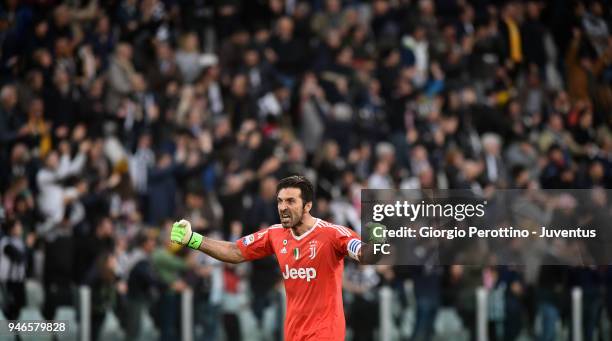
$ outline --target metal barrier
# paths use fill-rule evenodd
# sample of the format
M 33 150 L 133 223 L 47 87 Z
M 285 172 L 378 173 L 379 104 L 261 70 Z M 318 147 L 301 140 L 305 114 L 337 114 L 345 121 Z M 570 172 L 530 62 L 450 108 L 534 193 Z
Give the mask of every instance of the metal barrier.
M 379 290 L 380 303 L 379 320 L 380 324 L 379 337 L 380 341 L 388 341 L 392 339 L 392 332 L 393 324 L 392 311 L 393 293 L 391 288 L 385 286 Z M 483 287 L 478 287 L 476 291 L 476 340 L 481 341 L 488 341 L 488 291 Z M 572 341 L 583 341 L 583 294 L 582 289 L 578 287 L 574 287 L 571 292 L 572 306 L 571 304 L 572 312 L 572 333 L 570 337 Z
M 283 338 L 284 336 L 284 331 L 285 325 L 284 323 L 286 319 L 286 294 L 285 290 L 284 285 L 278 287 L 280 298 L 280 319 L 278 329 L 279 327 L 279 333 Z
M 478 287 L 476 290 L 476 329 L 476 340 L 481 341 L 488 341 L 488 316 L 487 312 L 488 308 L 488 291 L 483 287 Z
M 379 340 L 384 341 L 391 341 L 393 333 L 393 315 L 392 317 L 393 292 L 391 288 L 384 286 L 379 291 L 380 302 L 379 319 L 380 323 L 379 336 Z M 79 286 L 79 340 L 84 341 L 91 341 L 91 289 L 87 286 Z M 481 341 L 488 341 L 488 306 L 488 293 L 485 288 L 481 287 L 476 289 L 476 340 Z M 182 317 L 181 321 L 182 341 L 193 341 L 194 331 L 193 298 L 194 295 L 192 289 L 185 289 L 181 295 L 181 311 Z M 571 292 L 571 316 L 572 330 L 571 341 L 582 341 L 583 311 L 583 294 L 582 289 L 578 287 L 574 287 Z M 281 312 L 282 320 L 284 321 L 285 308 L 284 295 L 281 295 Z
M 572 317 L 572 331 L 571 340 L 576 341 L 582 341 L 582 325 L 583 327 L 582 319 L 582 315 L 583 311 L 582 307 L 583 303 L 583 294 L 582 289 L 578 287 L 573 287 L 571 294 L 572 305 L 571 303 Z
M 194 326 L 193 311 L 193 293 L 192 289 L 185 289 L 181 294 L 181 314 L 182 318 L 181 321 L 182 341 L 193 341 Z
M 82 341 L 87 341 L 91 340 L 91 289 L 87 286 L 79 286 L 79 302 L 80 318 L 79 339 Z
M 380 289 L 379 293 L 380 299 L 380 307 L 379 314 L 380 324 L 379 322 L 380 330 L 380 341 L 390 341 L 391 337 L 392 321 L 393 321 L 392 314 L 392 296 L 393 294 L 392 289 L 387 286 L 385 286 Z

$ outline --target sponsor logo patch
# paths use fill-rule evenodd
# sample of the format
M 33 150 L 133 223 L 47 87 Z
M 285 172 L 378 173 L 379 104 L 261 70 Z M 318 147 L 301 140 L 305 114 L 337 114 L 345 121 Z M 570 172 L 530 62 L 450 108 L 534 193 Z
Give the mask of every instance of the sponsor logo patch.
M 254 240 L 254 236 L 252 235 L 250 235 L 243 238 L 243 245 L 246 246 L 250 245 Z
M 282 272 L 283 277 L 285 280 L 292 279 L 304 279 L 308 282 L 316 278 L 317 274 L 316 269 L 311 267 L 309 268 L 291 268 L 287 264 L 285 267 L 285 271 Z

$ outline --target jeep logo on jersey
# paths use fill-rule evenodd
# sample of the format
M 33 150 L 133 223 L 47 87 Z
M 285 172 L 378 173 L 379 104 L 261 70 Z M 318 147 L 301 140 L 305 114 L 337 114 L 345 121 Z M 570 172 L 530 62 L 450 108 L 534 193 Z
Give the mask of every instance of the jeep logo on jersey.
M 306 279 L 307 282 L 310 282 L 311 279 L 315 279 L 317 274 L 315 268 L 291 268 L 286 264 L 285 270 L 282 274 L 284 279 Z

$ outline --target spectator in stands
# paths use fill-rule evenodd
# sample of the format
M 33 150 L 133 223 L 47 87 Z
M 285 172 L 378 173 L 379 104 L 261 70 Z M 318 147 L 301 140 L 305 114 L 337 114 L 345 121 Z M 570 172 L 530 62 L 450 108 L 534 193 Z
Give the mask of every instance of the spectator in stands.
M 295 23 L 291 17 L 286 16 L 279 18 L 276 22 L 275 33 L 270 42 L 270 49 L 265 51 L 270 63 L 273 64 L 279 75 L 283 84 L 291 89 L 296 82 L 298 76 L 304 69 L 306 59 L 305 58 L 308 54 L 307 45 L 295 36 Z
M 483 159 L 485 165 L 484 168 L 483 174 L 486 178 L 486 182 L 496 184 L 496 187 L 503 188 L 507 187 L 508 176 L 506 167 L 502 156 L 500 155 L 502 143 L 499 136 L 492 134 L 484 134 L 482 142 L 484 152 Z
M 73 231 L 73 224 L 70 219 L 72 211 L 72 207 L 70 204 L 64 211 L 64 215 L 61 221 L 54 226 L 44 237 L 44 267 L 43 276 L 44 302 L 42 314 L 45 319 L 50 320 L 55 318 L 56 309 L 60 306 L 74 306 L 75 283 L 74 279 L 77 275 L 75 267 L 76 244 Z
M 0 91 L 0 137 L 2 143 L 8 145 L 16 141 L 20 137 L 22 137 L 30 133 L 29 126 L 24 125 L 25 121 L 24 117 L 20 117 L 17 106 L 18 100 L 17 92 L 15 86 L 11 85 L 4 85 Z
M 96 222 L 94 230 L 89 234 L 84 236 L 80 236 L 77 238 L 78 242 L 76 248 L 75 270 L 77 275 L 77 280 L 79 283 L 86 280 L 87 275 L 95 265 L 97 260 L 105 253 L 113 253 L 115 246 L 115 227 L 113 222 L 110 217 L 100 217 L 98 221 Z
M 86 160 L 86 153 L 90 147 L 90 143 L 84 143 L 79 146 L 79 150 L 76 156 L 72 159 L 70 145 L 65 140 L 61 146 L 59 154 L 55 149 L 47 155 L 45 161 L 45 167 L 38 172 L 36 178 L 39 191 L 38 204 L 46 220 L 48 226 L 59 222 L 64 215 L 65 205 L 77 199 L 80 194 L 78 189 L 74 187 L 66 187 L 61 183 L 66 179 L 79 173 L 82 169 Z
M 415 328 L 411 340 L 415 341 L 430 340 L 434 333 L 434 324 L 441 301 L 442 271 L 441 267 L 436 267 L 424 265 L 415 267 L 412 272 L 412 277 L 415 285 L 416 305 L 416 315 Z M 433 253 L 427 250 L 428 254 L 423 256 L 419 263 L 426 264 L 432 261 Z
M 2 310 L 6 318 L 10 320 L 18 319 L 21 310 L 25 305 L 25 283 L 28 254 L 34 243 L 34 238 L 30 235 L 24 242 L 23 227 L 19 221 L 10 219 L 4 222 L 2 229 L 3 236 L 0 239 L 0 286 L 2 289 L 2 295 L 4 299 Z
M 146 221 L 151 224 L 155 224 L 160 222 L 167 218 L 171 218 L 175 208 L 175 200 L 177 192 L 175 173 L 178 167 L 172 159 L 171 153 L 163 152 L 157 159 L 156 166 L 148 171 L 148 191 L 147 206 L 149 213 Z
M 132 63 L 133 49 L 129 43 L 123 42 L 117 45 L 113 58 L 111 60 L 108 71 L 108 76 L 109 88 L 106 97 L 106 110 L 111 113 L 115 113 L 125 98 L 131 94 L 132 90 L 132 78 L 136 72 Z
M 135 248 L 129 256 L 129 262 L 126 269 L 127 277 L 127 288 L 126 337 L 130 339 L 139 339 L 142 331 L 143 315 L 147 314 L 163 285 L 163 284 L 155 271 L 150 257 L 157 247 L 156 237 L 152 231 L 142 231 L 137 238 L 137 243 Z
M 159 302 L 157 306 L 157 320 L 161 332 L 160 339 L 164 341 L 171 341 L 175 340 L 180 336 L 179 321 L 180 293 L 187 288 L 187 284 L 182 278 L 183 272 L 187 270 L 189 266 L 185 258 L 186 254 L 176 255 L 176 248 L 172 249 L 173 245 L 167 241 L 163 241 L 167 244 L 163 244 L 153 252 L 152 257 L 153 266 L 164 285 L 160 295 Z
M 192 83 L 200 75 L 202 68 L 202 64 L 199 62 L 202 55 L 199 50 L 198 35 L 192 31 L 183 36 L 180 48 L 176 54 L 176 62 L 181 74 L 182 79 L 187 83 Z
M 223 307 L 223 298 L 224 293 L 223 288 L 223 263 L 199 253 L 196 259 L 196 264 L 193 272 L 195 275 L 191 282 L 196 295 L 195 310 L 195 319 L 194 324 L 203 328 L 201 334 L 195 336 L 196 340 L 208 340 L 212 341 L 217 339 L 221 331 L 221 319 Z M 218 235 L 211 238 L 220 238 Z
M 448 304 L 456 309 L 462 321 L 463 326 L 469 333 L 469 340 L 476 340 L 476 289 L 482 285 L 482 274 L 479 267 L 473 266 L 456 265 L 450 265 L 445 273 L 444 282 L 444 296 L 445 300 Z
M 108 312 L 117 307 L 118 301 L 122 299 L 121 295 L 125 295 L 127 291 L 127 286 L 125 282 L 119 281 L 116 275 L 117 269 L 117 258 L 111 253 L 103 253 L 96 259 L 94 267 L 86 274 L 85 282 L 91 289 L 91 302 L 92 306 L 91 317 L 91 330 L 92 340 L 98 340 L 101 328 Z
M 350 325 L 355 334 L 354 340 L 374 341 L 374 332 L 378 326 L 378 319 L 373 319 L 372 315 L 378 315 L 378 301 L 374 290 L 378 285 L 380 280 L 375 268 L 370 265 L 353 265 L 353 267 L 346 270 L 345 275 L 346 279 L 343 283 L 343 288 L 349 293 L 353 294 L 353 300 L 351 304 L 351 308 L 348 313 Z

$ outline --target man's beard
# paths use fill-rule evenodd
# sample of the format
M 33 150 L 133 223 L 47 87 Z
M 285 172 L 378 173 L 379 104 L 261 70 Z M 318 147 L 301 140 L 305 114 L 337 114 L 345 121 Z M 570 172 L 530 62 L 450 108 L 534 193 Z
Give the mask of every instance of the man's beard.
M 299 218 L 297 222 L 293 224 L 290 224 L 290 226 L 285 226 L 282 222 L 282 217 L 281 219 L 281 225 L 285 228 L 294 228 L 302 224 L 303 214 L 304 213 L 303 208 L 301 212 L 299 212 Z M 293 216 L 291 212 L 290 213 L 290 218 L 293 222 Z M 282 216 L 282 214 L 280 215 Z

